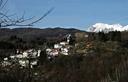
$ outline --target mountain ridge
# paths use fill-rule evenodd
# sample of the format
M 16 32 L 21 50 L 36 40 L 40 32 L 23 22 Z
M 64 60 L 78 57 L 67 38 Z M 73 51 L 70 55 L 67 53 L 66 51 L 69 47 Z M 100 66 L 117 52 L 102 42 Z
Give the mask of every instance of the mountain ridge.
M 77 32 L 86 32 L 78 29 L 72 28 L 65 28 L 57 27 L 55 28 L 43 28 L 45 29 L 37 28 L 12 28 L 14 29 L 6 28 L 1 28 L 0 31 L 0 38 L 1 36 L 0 40 L 8 39 L 8 38 L 12 36 L 16 36 L 25 40 L 30 40 L 28 39 L 32 40 L 31 39 L 41 38 L 45 39 L 43 38 L 47 39 L 45 38 L 55 38 L 59 36 L 59 35 L 63 36 L 67 34 L 75 34 Z
M 103 32 L 107 33 L 111 31 L 127 31 L 128 29 L 128 25 L 124 26 L 123 26 L 120 24 L 111 24 L 101 23 L 97 23 L 95 24 L 90 27 L 89 27 L 88 31 L 93 32 Z

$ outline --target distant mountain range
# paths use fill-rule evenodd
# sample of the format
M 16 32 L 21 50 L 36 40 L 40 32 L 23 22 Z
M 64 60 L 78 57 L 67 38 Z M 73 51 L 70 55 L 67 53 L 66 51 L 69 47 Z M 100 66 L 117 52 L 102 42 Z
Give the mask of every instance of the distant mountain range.
M 128 29 L 128 25 L 124 26 L 123 26 L 119 24 L 111 24 L 113 25 L 102 23 L 97 23 L 93 25 L 87 30 L 90 32 L 105 32 L 106 33 L 112 31 L 127 31 Z
M 35 28 L 16 28 L 12 29 L 6 28 L 1 28 L 0 31 L 0 40 L 4 40 L 7 39 L 12 36 L 16 36 L 21 38 L 25 40 L 31 40 L 37 38 L 45 38 L 45 39 L 57 37 L 61 37 L 67 34 L 73 34 L 77 32 L 83 32 L 83 31 L 76 29 L 72 28 L 64 29 L 66 28 L 62 28 L 56 27 L 58 28 L 47 28 L 43 29 Z

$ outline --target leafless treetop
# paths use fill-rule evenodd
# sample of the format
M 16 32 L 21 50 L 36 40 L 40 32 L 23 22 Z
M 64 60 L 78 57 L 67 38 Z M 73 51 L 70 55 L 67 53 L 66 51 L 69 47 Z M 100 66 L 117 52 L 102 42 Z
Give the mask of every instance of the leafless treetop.
M 52 8 L 49 10 L 39 18 L 37 20 L 34 16 L 30 18 L 25 18 L 25 14 L 21 15 L 23 16 L 18 17 L 14 17 L 14 15 L 8 15 L 8 12 L 4 12 L 2 11 L 7 3 L 8 1 L 9 0 L 3 1 L 5 0 L 0 0 L 0 29 L 2 27 L 15 26 L 31 26 L 43 19 L 54 9 Z

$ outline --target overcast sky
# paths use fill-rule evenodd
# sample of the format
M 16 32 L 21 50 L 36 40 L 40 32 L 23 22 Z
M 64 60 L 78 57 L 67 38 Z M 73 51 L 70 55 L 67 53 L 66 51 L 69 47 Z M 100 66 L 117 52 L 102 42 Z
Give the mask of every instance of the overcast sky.
M 24 11 L 27 18 L 28 17 L 35 16 L 39 17 L 41 16 L 47 11 L 51 8 L 54 7 L 54 9 L 45 19 L 40 22 L 34 25 L 37 27 L 43 27 L 41 28 L 48 27 L 54 27 L 58 26 L 67 27 L 75 27 L 79 29 L 85 29 L 91 25 L 92 25 L 99 22 L 112 24 L 119 23 L 123 25 L 124 25 L 128 24 L 128 0 L 9 0 L 6 8 L 8 9 L 10 13 L 17 13 L 18 15 L 22 15 Z

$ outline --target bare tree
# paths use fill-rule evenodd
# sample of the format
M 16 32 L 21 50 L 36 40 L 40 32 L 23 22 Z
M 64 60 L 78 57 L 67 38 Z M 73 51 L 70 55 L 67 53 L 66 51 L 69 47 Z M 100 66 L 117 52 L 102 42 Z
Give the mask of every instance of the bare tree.
M 21 17 L 17 17 L 17 18 L 13 16 L 15 15 L 8 15 L 8 12 L 4 13 L 6 12 L 2 12 L 2 10 L 5 6 L 7 4 L 8 0 L 4 1 L 5 0 L 0 0 L 0 29 L 2 27 L 15 26 L 32 26 L 36 23 L 43 19 L 50 13 L 52 13 L 50 12 L 54 9 L 52 8 L 50 9 L 39 18 L 37 19 L 36 20 L 34 16 L 30 18 L 25 18 L 24 13 Z

